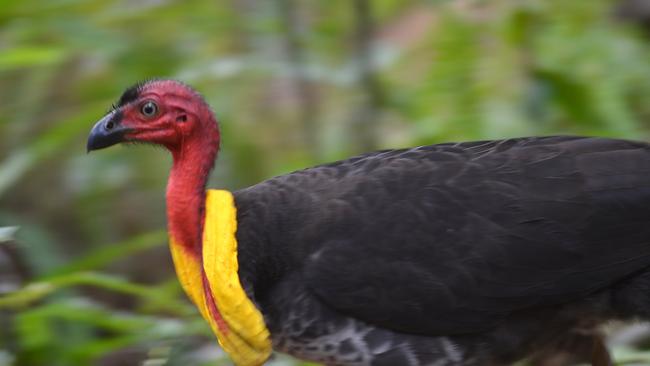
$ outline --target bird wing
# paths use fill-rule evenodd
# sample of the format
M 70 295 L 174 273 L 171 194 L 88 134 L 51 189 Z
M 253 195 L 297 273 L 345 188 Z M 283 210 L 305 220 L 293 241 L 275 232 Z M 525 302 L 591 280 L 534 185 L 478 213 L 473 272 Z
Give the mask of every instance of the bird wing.
M 598 291 L 650 265 L 650 152 L 645 144 L 619 140 L 567 137 L 549 137 L 428 146 L 409 150 L 386 151 L 296 173 L 283 181 L 302 202 L 293 220 L 300 220 L 301 229 L 284 238 L 285 245 L 295 240 L 303 245 L 294 253 L 303 253 L 302 270 L 306 286 L 325 303 L 339 312 L 385 328 L 411 333 L 431 335 L 472 333 L 492 327 L 513 312 L 529 308 L 570 302 Z

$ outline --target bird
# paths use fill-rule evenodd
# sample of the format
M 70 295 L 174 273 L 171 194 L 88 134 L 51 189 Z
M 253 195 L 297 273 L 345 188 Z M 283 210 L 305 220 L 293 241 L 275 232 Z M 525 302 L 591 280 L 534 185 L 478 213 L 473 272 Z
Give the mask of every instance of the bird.
M 644 142 L 600 137 L 548 136 L 447 143 L 372 152 L 280 175 L 238 190 L 205 189 L 220 148 L 220 129 L 214 113 L 202 95 L 183 82 L 169 79 L 151 79 L 128 87 L 106 115 L 92 127 L 86 144 L 89 152 L 121 143 L 158 144 L 173 155 L 166 191 L 166 209 L 171 255 L 182 287 L 208 323 L 236 366 L 262 366 L 275 351 L 330 366 L 437 366 L 508 365 L 526 358 L 539 365 L 560 365 L 579 360 L 601 366 L 613 364 L 600 329 L 605 322 L 650 319 L 650 145 Z

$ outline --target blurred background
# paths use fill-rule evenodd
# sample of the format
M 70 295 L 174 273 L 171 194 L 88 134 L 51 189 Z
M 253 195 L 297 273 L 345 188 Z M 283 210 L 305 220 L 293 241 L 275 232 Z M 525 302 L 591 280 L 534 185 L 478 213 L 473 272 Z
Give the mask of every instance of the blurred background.
M 185 0 L 1 0 L 0 5 L 0 366 L 137 365 L 229 365 L 207 327 L 181 292 L 174 275 L 166 243 L 164 190 L 171 159 L 162 150 L 145 147 L 119 147 L 87 155 L 84 148 L 88 131 L 129 84 L 150 77 L 175 77 L 196 87 L 214 108 L 223 130 L 222 152 L 209 186 L 231 189 L 241 188 L 277 174 L 366 151 L 450 141 L 553 134 L 584 134 L 648 140 L 650 129 L 650 0 L 493 0 L 489 1 L 361 0 Z M 611 340 L 620 364 L 650 364 L 643 324 L 613 330 Z M 300 364 L 280 355 L 270 365 Z

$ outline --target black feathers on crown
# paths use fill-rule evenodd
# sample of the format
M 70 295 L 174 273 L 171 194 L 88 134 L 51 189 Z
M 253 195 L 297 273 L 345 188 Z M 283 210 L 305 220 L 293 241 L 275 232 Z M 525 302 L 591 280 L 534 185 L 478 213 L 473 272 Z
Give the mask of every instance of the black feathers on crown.
M 146 79 L 136 83 L 125 90 L 122 94 L 117 102 L 112 104 L 110 111 L 114 111 L 123 106 L 134 101 L 138 98 L 140 93 L 144 87 L 148 84 L 152 82 L 161 79 L 154 78 Z
M 138 82 L 127 88 L 122 94 L 117 102 L 112 104 L 110 108 L 107 113 L 113 112 L 126 105 L 137 100 L 144 88 L 151 83 L 155 82 L 164 81 L 173 81 L 178 84 L 185 86 L 188 90 L 201 100 L 209 109 L 211 109 L 209 105 L 206 101 L 202 94 L 201 94 L 187 84 L 181 81 L 171 79 L 159 78 L 149 78 Z

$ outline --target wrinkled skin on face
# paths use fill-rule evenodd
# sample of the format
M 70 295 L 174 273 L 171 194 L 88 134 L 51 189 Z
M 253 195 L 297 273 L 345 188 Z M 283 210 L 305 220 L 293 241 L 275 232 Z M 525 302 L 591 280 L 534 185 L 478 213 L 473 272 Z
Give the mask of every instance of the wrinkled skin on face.
M 213 140 L 218 140 L 218 130 L 208 106 L 201 96 L 183 84 L 172 80 L 156 80 L 136 85 L 126 90 L 118 102 L 93 128 L 88 139 L 87 150 L 90 151 L 108 147 L 121 142 L 138 142 L 155 144 L 163 146 L 173 152 L 180 152 L 185 141 L 189 139 L 202 140 L 196 136 L 199 130 L 211 132 Z M 202 123 L 211 125 L 201 129 L 196 127 Z

